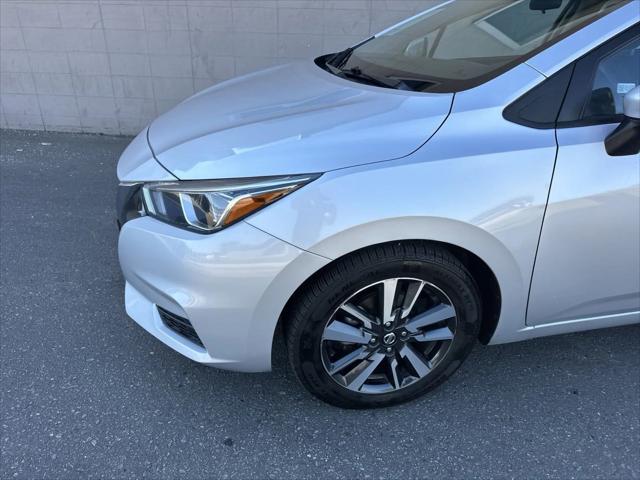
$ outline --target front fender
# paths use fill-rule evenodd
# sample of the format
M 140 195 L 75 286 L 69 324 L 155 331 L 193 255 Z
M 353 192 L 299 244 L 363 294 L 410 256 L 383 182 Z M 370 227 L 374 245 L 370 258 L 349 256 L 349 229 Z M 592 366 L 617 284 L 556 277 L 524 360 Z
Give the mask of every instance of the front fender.
M 555 154 L 555 140 L 551 132 L 547 141 L 538 137 L 529 142 L 530 148 L 513 152 L 510 144 L 499 145 L 502 151 L 492 151 L 486 144 L 472 145 L 465 151 L 458 146 L 455 158 L 451 156 L 452 148 L 446 125 L 424 148 L 405 159 L 333 171 L 250 217 L 247 222 L 299 248 L 326 258 L 334 259 L 370 245 L 399 240 L 430 240 L 451 244 L 467 250 L 481 258 L 494 273 L 501 289 L 502 307 L 499 323 L 491 343 L 519 340 L 518 330 L 524 328 L 528 292 Z M 505 127 L 507 138 L 516 138 L 526 146 L 527 133 L 524 127 L 515 125 Z M 453 132 L 458 143 L 459 132 Z

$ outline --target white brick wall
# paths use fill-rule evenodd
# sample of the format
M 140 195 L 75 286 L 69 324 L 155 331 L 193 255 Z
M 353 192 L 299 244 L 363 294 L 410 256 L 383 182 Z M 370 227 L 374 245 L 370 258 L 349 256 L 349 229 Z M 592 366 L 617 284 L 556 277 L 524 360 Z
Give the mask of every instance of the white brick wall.
M 438 2 L 438 0 L 0 0 L 0 127 L 132 134 L 137 132 L 153 118 L 193 93 L 214 83 L 268 66 L 339 50 Z

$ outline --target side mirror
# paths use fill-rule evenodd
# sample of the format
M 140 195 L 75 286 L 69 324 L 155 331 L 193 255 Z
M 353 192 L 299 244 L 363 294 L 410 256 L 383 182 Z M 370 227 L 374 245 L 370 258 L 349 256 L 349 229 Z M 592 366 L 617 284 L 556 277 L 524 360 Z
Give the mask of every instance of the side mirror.
M 624 118 L 622 122 L 605 140 L 605 145 L 607 153 L 611 156 L 618 156 L 635 155 L 640 154 L 640 86 L 637 86 L 626 94 L 624 98 Z

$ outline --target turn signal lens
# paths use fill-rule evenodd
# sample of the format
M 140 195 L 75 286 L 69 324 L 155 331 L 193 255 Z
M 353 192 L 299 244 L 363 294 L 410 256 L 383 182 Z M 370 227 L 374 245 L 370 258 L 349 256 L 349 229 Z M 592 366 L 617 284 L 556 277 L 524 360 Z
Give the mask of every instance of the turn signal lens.
M 290 192 L 290 188 L 283 189 L 259 194 L 238 199 L 233 205 L 223 220 L 223 224 L 227 225 L 243 218 L 286 195 L 286 194 Z

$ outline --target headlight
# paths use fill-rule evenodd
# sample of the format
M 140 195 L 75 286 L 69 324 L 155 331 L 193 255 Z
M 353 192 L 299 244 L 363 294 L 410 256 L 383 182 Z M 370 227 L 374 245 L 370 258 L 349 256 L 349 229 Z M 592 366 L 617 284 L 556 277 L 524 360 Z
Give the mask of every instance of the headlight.
M 306 184 L 316 179 L 318 174 L 309 175 L 276 177 L 267 177 L 231 180 L 191 181 L 168 182 L 144 184 L 143 189 L 144 206 L 147 214 L 170 224 L 202 233 L 211 233 L 226 227 L 289 194 Z

